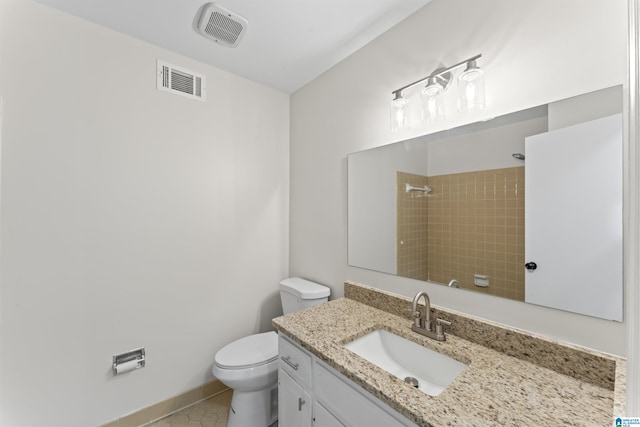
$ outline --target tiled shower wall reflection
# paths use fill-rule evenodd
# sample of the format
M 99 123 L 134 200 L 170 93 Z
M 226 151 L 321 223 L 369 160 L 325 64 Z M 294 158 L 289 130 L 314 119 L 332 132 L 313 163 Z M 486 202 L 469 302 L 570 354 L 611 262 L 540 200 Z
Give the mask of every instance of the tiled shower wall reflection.
M 460 287 L 524 301 L 524 167 L 518 167 L 427 177 L 398 172 L 398 274 L 407 277 L 444 283 L 456 278 Z M 404 185 L 408 182 L 414 185 L 427 185 L 433 189 L 428 197 L 404 192 Z M 489 286 L 485 288 L 474 286 L 474 273 L 489 277 Z M 418 237 L 410 239 L 404 230 L 418 230 Z M 423 256 L 425 239 L 427 256 Z
M 401 172 L 397 172 L 397 240 L 396 244 L 397 250 L 397 267 L 398 275 L 423 280 L 428 280 L 428 231 L 427 202 L 430 198 L 422 192 L 414 191 L 406 192 L 406 183 L 418 187 L 424 187 L 427 183 L 428 177 Z

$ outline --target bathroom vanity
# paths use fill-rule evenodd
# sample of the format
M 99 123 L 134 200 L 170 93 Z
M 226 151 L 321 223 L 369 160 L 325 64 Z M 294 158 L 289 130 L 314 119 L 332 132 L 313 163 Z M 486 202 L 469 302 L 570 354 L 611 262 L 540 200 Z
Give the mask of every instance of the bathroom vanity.
M 283 427 L 324 426 L 364 425 L 371 426 L 382 425 L 411 427 L 416 425 L 395 411 L 374 398 L 361 387 L 357 385 L 315 356 L 284 336 L 280 336 L 279 341 L 280 356 L 279 381 L 279 426 Z
M 449 425 L 472 426 L 580 426 L 611 425 L 614 416 L 624 414 L 625 360 L 613 356 L 531 335 L 524 332 L 436 307 L 435 315 L 453 323 L 446 330 L 446 341 L 440 342 L 412 332 L 409 299 L 355 283 L 345 282 L 345 297 L 310 309 L 274 319 L 273 323 L 279 333 L 280 426 L 325 426 L 392 425 L 440 427 Z M 423 392 L 347 349 L 345 345 L 376 330 L 384 330 L 467 365 L 436 397 Z

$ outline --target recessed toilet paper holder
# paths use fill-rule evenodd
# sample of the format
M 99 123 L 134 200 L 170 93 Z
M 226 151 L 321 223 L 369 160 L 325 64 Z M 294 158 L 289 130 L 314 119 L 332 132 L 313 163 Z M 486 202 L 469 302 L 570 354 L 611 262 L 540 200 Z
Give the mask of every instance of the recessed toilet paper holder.
M 113 356 L 113 362 L 112 367 L 114 375 L 116 375 L 145 367 L 145 351 L 144 346 L 130 351 Z

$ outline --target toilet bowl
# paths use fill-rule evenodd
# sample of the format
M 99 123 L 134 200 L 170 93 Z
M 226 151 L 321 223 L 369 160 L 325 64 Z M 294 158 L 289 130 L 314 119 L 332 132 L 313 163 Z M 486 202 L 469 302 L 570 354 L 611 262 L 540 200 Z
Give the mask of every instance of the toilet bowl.
M 277 420 L 278 338 L 276 332 L 268 332 L 245 337 L 231 343 L 222 348 L 215 356 L 215 362 L 212 372 L 215 377 L 223 383 L 234 390 L 230 412 L 228 427 L 254 426 L 269 426 Z
M 278 341 L 277 333 L 272 331 L 252 335 L 241 338 L 228 344 L 216 353 L 212 373 L 221 382 L 233 389 L 233 393 L 227 427 L 268 427 L 277 421 Z M 280 292 L 284 315 L 299 310 L 326 302 L 330 292 L 329 288 L 300 278 L 289 278 L 280 282 Z

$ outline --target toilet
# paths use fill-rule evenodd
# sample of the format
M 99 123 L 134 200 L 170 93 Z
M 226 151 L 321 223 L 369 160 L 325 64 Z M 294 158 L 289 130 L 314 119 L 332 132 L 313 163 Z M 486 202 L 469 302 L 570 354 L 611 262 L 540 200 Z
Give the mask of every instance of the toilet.
M 246 336 L 230 343 L 216 353 L 212 373 L 221 382 L 233 389 L 233 393 L 227 427 L 268 427 L 277 421 L 278 343 L 278 337 L 275 331 Z M 284 315 L 326 302 L 330 293 L 330 288 L 298 277 L 284 279 L 280 283 L 280 294 Z

